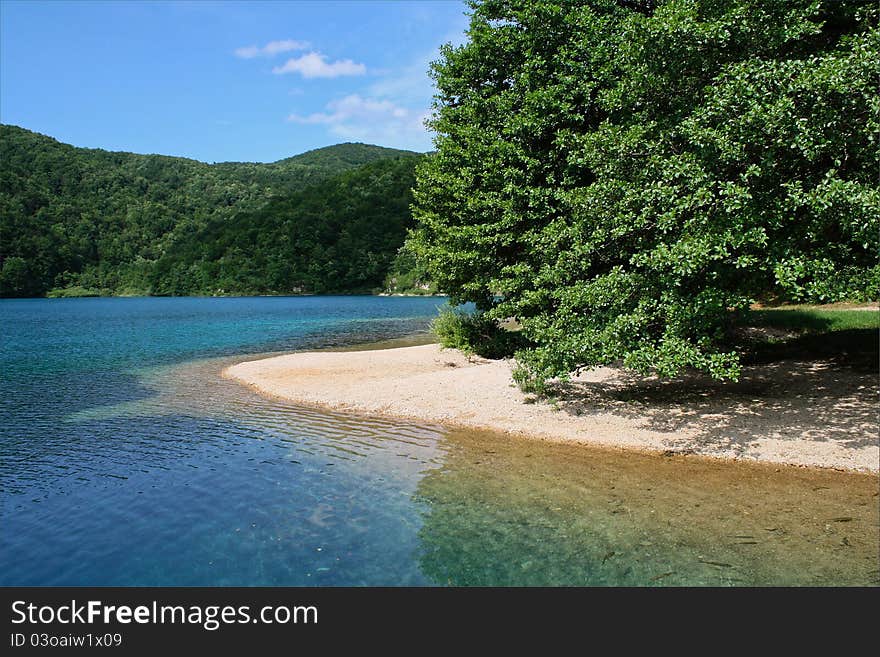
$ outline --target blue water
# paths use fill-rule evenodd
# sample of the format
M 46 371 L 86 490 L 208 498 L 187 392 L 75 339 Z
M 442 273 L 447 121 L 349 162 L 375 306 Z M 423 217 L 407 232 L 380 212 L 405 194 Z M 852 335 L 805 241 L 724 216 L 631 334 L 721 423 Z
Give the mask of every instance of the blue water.
M 175 298 L 0 300 L 0 585 L 694 585 L 878 583 L 876 478 L 603 452 L 476 432 L 448 431 L 440 427 L 318 411 L 263 397 L 219 375 L 226 366 L 262 354 L 355 344 L 423 332 L 443 298 L 302 297 L 298 298 Z
M 315 297 L 267 298 L 133 298 L 0 301 L 2 423 L 0 427 L 2 502 L 0 583 L 22 585 L 214 585 L 423 583 L 417 568 L 399 569 L 414 549 L 419 509 L 403 494 L 408 484 L 401 472 L 417 471 L 431 461 L 437 430 L 415 427 L 366 427 L 266 400 L 218 377 L 227 356 L 343 345 L 424 331 L 444 298 Z M 394 456 L 403 440 L 407 442 L 407 459 Z

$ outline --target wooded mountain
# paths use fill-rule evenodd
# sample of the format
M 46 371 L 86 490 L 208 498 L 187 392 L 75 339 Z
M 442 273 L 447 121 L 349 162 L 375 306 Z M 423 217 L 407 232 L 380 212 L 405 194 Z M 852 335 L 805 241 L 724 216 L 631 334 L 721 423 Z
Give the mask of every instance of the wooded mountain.
M 205 163 L 182 158 L 77 148 L 16 126 L 0 125 L 0 296 L 40 296 L 46 294 L 232 294 L 365 291 L 380 285 L 411 221 L 409 204 L 417 153 L 351 142 L 319 149 L 273 163 Z

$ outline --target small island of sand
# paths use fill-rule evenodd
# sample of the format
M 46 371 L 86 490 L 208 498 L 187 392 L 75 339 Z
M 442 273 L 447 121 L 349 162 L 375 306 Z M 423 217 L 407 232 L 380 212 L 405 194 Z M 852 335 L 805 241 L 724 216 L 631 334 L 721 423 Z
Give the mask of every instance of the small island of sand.
M 303 404 L 370 415 L 390 416 L 460 427 L 492 430 L 526 437 L 596 446 L 752 460 L 785 464 L 877 472 L 880 455 L 877 406 L 878 384 L 876 374 L 837 369 L 832 363 L 788 361 L 744 368 L 740 382 L 726 384 L 694 376 L 665 381 L 604 367 L 582 374 L 563 386 L 548 400 L 537 400 L 516 388 L 511 377 L 511 361 L 470 358 L 432 344 L 381 350 L 297 353 L 237 364 L 224 370 L 224 376 L 254 387 L 258 392 Z

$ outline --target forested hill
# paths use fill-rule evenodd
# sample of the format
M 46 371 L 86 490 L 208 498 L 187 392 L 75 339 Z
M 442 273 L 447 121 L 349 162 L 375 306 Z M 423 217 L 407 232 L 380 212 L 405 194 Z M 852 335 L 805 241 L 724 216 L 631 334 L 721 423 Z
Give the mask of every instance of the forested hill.
M 327 287 L 322 276 L 337 278 L 340 270 L 350 271 L 355 261 L 369 265 L 363 276 L 346 275 L 358 291 L 381 285 L 384 271 L 400 244 L 411 219 L 408 207 L 416 153 L 362 144 L 343 144 L 319 149 L 273 163 L 203 163 L 189 159 L 78 148 L 15 126 L 0 125 L 0 296 L 40 296 L 46 294 L 184 294 L 351 291 L 342 284 Z M 307 235 L 321 235 L 320 244 L 300 241 Z M 223 239 L 223 250 L 205 240 Z M 368 216 L 373 223 L 367 231 L 362 224 Z M 384 231 L 381 239 L 369 231 Z M 334 259 L 331 266 L 319 258 Z
M 150 288 L 154 294 L 172 295 L 195 294 L 251 294 L 369 292 L 381 286 L 412 222 L 410 209 L 415 165 L 419 157 L 408 156 L 374 162 L 287 196 L 276 197 L 258 209 L 238 214 L 230 220 L 215 217 L 200 230 L 179 238 L 155 264 L 151 271 Z

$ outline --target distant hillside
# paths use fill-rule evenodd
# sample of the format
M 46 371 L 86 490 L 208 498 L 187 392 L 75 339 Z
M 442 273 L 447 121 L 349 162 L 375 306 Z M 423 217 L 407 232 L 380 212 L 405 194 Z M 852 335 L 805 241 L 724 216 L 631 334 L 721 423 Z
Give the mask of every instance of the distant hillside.
M 362 144 L 343 144 L 315 150 L 270 164 L 246 163 L 220 163 L 212 165 L 188 159 L 77 148 L 16 126 L 0 125 L 0 296 L 39 296 L 51 292 L 73 294 L 202 293 L 224 287 L 204 280 L 198 290 L 164 280 L 156 271 L 157 263 L 164 263 L 159 271 L 175 271 L 194 236 L 204 236 L 238 216 L 253 213 L 273 199 L 274 203 L 378 160 L 404 159 L 415 163 L 415 153 Z M 322 211 L 336 214 L 336 208 L 325 206 Z M 237 286 L 240 294 L 249 291 Z
M 241 213 L 230 219 L 213 219 L 204 228 L 176 241 L 156 263 L 151 275 L 150 286 L 154 293 L 171 295 L 192 294 L 249 294 L 367 292 L 380 288 L 412 222 L 410 209 L 417 157 L 407 156 L 368 164 L 290 195 L 275 198 L 256 210 Z
M 375 161 L 390 158 L 416 155 L 412 152 L 359 143 L 345 143 L 313 150 L 269 164 L 228 162 L 211 165 L 215 170 L 227 173 L 238 180 L 267 185 L 281 185 L 288 191 L 302 188 L 306 186 Z

